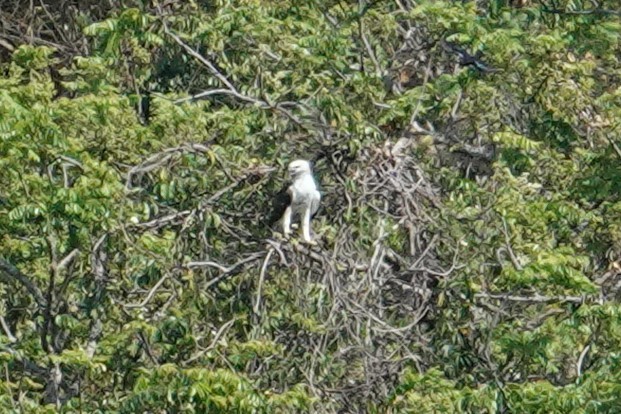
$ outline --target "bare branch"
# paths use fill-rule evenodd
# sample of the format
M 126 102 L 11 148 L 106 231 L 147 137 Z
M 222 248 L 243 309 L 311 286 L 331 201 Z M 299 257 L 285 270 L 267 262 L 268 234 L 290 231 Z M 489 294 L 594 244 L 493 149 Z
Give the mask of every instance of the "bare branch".
M 257 290 L 257 294 L 254 306 L 253 307 L 253 313 L 257 316 L 259 313 L 259 309 L 261 301 L 261 293 L 264 280 L 266 271 L 269 261 L 271 257 L 274 252 L 274 248 L 270 248 L 265 258 L 261 268 L 259 280 Z
M 585 345 L 581 353 L 577 362 L 576 369 L 577 375 L 579 378 L 582 374 L 582 368 L 584 361 L 585 358 L 589 351 L 591 347 L 591 343 L 587 343 L 589 344 Z
M 189 360 L 184 361 L 184 365 L 188 365 L 197 360 L 205 354 L 210 351 L 216 346 L 220 339 L 225 333 L 239 318 L 234 318 L 223 324 L 220 328 L 216 333 L 213 340 L 212 340 L 210 345 L 203 349 L 195 355 L 188 359 Z
M 17 340 L 10 330 L 10 329 L 3 315 L 0 315 L 0 324 L 6 335 L 9 341 L 9 342 L 13 343 L 17 341 Z
M 546 7 L 542 7 L 542 11 L 546 13 L 562 15 L 575 15 L 579 16 L 590 15 L 604 15 L 621 16 L 621 10 L 607 9 L 598 9 L 600 8 L 585 10 L 572 10 L 554 9 L 550 9 Z
M 149 157 L 142 163 L 133 167 L 128 171 L 126 179 L 126 188 L 130 189 L 132 185 L 132 177 L 136 174 L 149 172 L 161 167 L 175 154 L 186 152 L 195 153 L 205 153 L 208 151 L 208 147 L 201 144 L 189 143 L 179 146 L 165 149 Z
M 271 107 L 266 102 L 240 93 L 238 91 L 235 87 L 208 59 L 197 52 L 183 41 L 180 37 L 173 33 L 169 28 L 164 19 L 163 21 L 164 32 L 171 37 L 174 41 L 193 57 L 199 61 L 209 69 L 211 73 L 225 85 L 228 89 L 227 95 L 228 94 L 232 95 L 241 100 L 252 103 L 264 108 Z
M 178 99 L 173 102 L 176 104 L 178 104 L 190 101 L 193 101 L 216 95 L 229 95 L 234 96 L 243 100 L 249 100 L 244 98 L 240 98 L 240 94 L 230 90 L 226 89 L 216 89 L 214 90 L 209 90 L 187 97 Z M 261 106 L 264 107 L 264 102 L 261 102 Z M 254 101 L 250 100 L 249 102 L 255 103 Z
M 566 302 L 580 304 L 585 303 L 587 297 L 575 296 L 544 296 L 537 294 L 530 296 L 521 296 L 509 294 L 476 293 L 474 298 L 483 299 L 491 299 L 515 302 L 532 303 L 559 303 Z
M 210 60 L 196 51 L 182 40 L 179 36 L 172 32 L 163 18 L 162 20 L 165 33 L 169 36 L 190 55 L 206 66 L 209 70 L 228 89 L 218 89 L 205 91 L 191 97 L 185 98 L 175 101 L 175 103 L 180 103 L 205 97 L 216 94 L 225 94 L 233 96 L 241 101 L 250 103 L 262 109 L 272 109 L 278 111 L 297 125 L 303 128 L 313 130 L 313 123 L 308 124 L 304 122 L 290 111 L 284 108 L 293 103 L 291 102 L 272 104 L 266 100 L 262 100 L 251 96 L 240 93 L 230 80 L 221 72 L 217 68 Z M 323 129 L 331 127 L 324 122 L 319 125 Z M 295 102 L 296 107 L 306 107 L 301 103 Z
M 252 254 L 248 257 L 241 260 L 228 267 L 224 266 L 212 261 L 194 262 L 190 262 L 185 265 L 187 269 L 202 267 L 213 267 L 219 269 L 221 272 L 221 274 L 215 278 L 209 281 L 203 289 L 207 289 L 213 285 L 218 283 L 235 270 L 245 264 L 255 261 L 263 256 L 264 252 L 260 252 Z
M 91 320 L 91 324 L 89 330 L 89 336 L 85 352 L 89 359 L 92 359 L 96 351 L 99 338 L 101 335 L 103 327 L 100 318 L 95 318 Z
M 143 301 L 137 304 L 124 304 L 124 307 L 128 309 L 141 308 L 147 305 L 150 300 L 151 300 L 157 291 L 168 278 L 170 276 L 166 273 L 151 289 Z
M 375 68 L 376 74 L 377 76 L 381 76 L 383 72 L 382 68 L 378 61 L 371 45 L 364 32 L 364 27 L 363 18 L 361 15 L 358 22 L 359 35 L 366 49 L 367 53 L 373 64 Z
M 505 235 L 506 247 L 512 262 L 516 270 L 520 271 L 524 269 L 523 268 L 520 263 L 513 251 L 512 247 L 511 246 L 510 237 L 508 227 L 506 221 L 504 217 L 502 217 L 503 229 L 504 237 Z
M 94 296 L 99 303 L 106 292 L 109 279 L 106 267 L 107 255 L 106 251 L 103 247 L 108 235 L 104 234 L 94 243 L 91 253 L 91 271 L 95 280 L 95 289 Z M 86 347 L 86 354 L 91 359 L 95 354 L 98 342 L 103 330 L 103 326 L 100 315 L 98 315 L 98 311 L 91 311 L 92 317 L 90 323 L 88 341 Z
M 154 219 L 147 222 L 132 224 L 131 227 L 137 227 L 147 229 L 155 229 L 163 227 L 170 224 L 179 224 L 187 217 L 195 211 L 193 210 L 186 210 L 184 211 L 178 212 Z
M 56 266 L 56 270 L 59 271 L 65 269 L 80 253 L 80 252 L 77 248 L 73 250 L 59 262 Z
M 37 286 L 25 275 L 13 265 L 5 260 L 0 258 L 0 281 L 8 283 L 16 281 L 28 290 L 35 300 L 40 308 L 45 308 L 47 305 L 47 301 Z

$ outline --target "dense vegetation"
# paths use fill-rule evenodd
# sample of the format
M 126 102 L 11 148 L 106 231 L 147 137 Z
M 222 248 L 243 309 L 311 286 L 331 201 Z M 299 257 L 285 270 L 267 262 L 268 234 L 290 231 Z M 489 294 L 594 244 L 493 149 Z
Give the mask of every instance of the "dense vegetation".
M 0 412 L 49 412 L 480 413 L 618 413 L 621 409 L 621 191 L 621 11 L 617 0 L 405 0 L 313 1 L 255 0 L 135 1 L 63 0 L 55 2 L 1 0 L 0 22 Z M 323 206 L 313 225 L 317 246 L 283 238 L 266 224 L 272 198 L 283 184 L 286 163 L 297 158 L 313 159 L 323 194 Z

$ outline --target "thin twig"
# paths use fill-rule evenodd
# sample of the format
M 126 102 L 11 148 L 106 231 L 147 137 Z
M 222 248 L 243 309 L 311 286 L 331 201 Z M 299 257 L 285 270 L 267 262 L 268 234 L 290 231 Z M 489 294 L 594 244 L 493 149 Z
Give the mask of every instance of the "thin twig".
M 205 354 L 215 348 L 220 339 L 225 333 L 239 318 L 233 318 L 221 326 L 215 335 L 213 340 L 211 341 L 210 345 L 203 349 L 195 355 L 190 358 L 182 363 L 186 366 L 197 360 Z
M 504 217 L 502 217 L 503 228 L 503 232 L 505 237 L 506 247 L 510 257 L 511 261 L 513 264 L 516 270 L 520 271 L 524 270 L 518 259 L 514 253 L 512 248 L 511 245 L 509 232 L 508 228 L 507 223 Z
M 539 294 L 535 294 L 531 296 L 521 296 L 510 294 L 494 294 L 481 292 L 475 294 L 475 298 L 482 299 L 490 299 L 507 301 L 529 303 L 559 303 L 566 302 L 580 304 L 584 303 L 588 297 L 574 296 L 544 296 Z
M 577 371 L 577 375 L 579 378 L 582 374 L 582 368 L 584 360 L 589 351 L 591 347 L 591 343 L 588 343 L 583 349 L 581 353 L 577 362 L 577 366 L 576 371 Z
M 6 335 L 9 341 L 9 342 L 13 343 L 17 341 L 17 340 L 10 330 L 10 329 L 3 315 L 0 315 L 0 324 Z
M 80 253 L 80 252 L 77 248 L 73 250 L 58 263 L 55 270 L 59 271 L 66 268 Z
M 168 279 L 169 275 L 165 274 L 152 288 L 149 292 L 146 297 L 141 303 L 135 304 L 125 304 L 124 307 L 128 309 L 141 308 L 147 305 L 147 304 L 153 297 L 157 291 L 166 280 Z
M 621 10 L 606 9 L 574 10 L 550 9 L 546 7 L 542 7 L 542 11 L 546 13 L 561 15 L 575 15 L 579 16 L 590 15 L 606 15 L 621 16 Z
M 270 248 L 266 256 L 261 268 L 259 280 L 257 290 L 257 294 L 254 306 L 253 307 L 253 312 L 255 315 L 259 315 L 259 309 L 261 301 L 261 293 L 266 271 L 269 261 L 271 257 L 274 252 L 274 248 Z
M 238 268 L 245 264 L 256 260 L 263 256 L 263 252 L 258 252 L 260 253 L 255 253 L 237 262 L 232 265 L 227 267 L 212 261 L 192 262 L 187 263 L 184 267 L 188 268 L 188 269 L 204 267 L 213 267 L 219 269 L 221 272 L 221 274 L 215 278 L 209 281 L 202 289 L 208 289 L 213 285 L 218 283 Z

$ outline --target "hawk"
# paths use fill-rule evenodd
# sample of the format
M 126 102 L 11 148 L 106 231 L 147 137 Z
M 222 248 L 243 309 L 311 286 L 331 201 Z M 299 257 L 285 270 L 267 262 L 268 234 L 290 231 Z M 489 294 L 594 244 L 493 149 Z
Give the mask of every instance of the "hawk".
M 276 197 L 274 201 L 274 210 L 270 222 L 273 223 L 277 221 L 281 223 L 284 235 L 286 236 L 290 235 L 292 221 L 300 221 L 301 225 L 303 238 L 305 242 L 311 243 L 310 226 L 310 220 L 317 211 L 319 207 L 321 196 L 317 188 L 316 182 L 312 174 L 312 167 L 309 161 L 300 159 L 291 162 L 288 166 L 288 172 L 290 179 L 289 185 L 282 190 Z

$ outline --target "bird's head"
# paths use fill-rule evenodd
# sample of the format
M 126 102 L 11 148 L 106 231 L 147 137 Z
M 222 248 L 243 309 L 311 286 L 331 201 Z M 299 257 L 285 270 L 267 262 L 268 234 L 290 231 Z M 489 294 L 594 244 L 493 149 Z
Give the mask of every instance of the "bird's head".
M 295 160 L 291 162 L 288 166 L 288 172 L 291 178 L 294 179 L 303 175 L 311 173 L 311 165 L 309 161 L 298 159 L 300 160 Z

